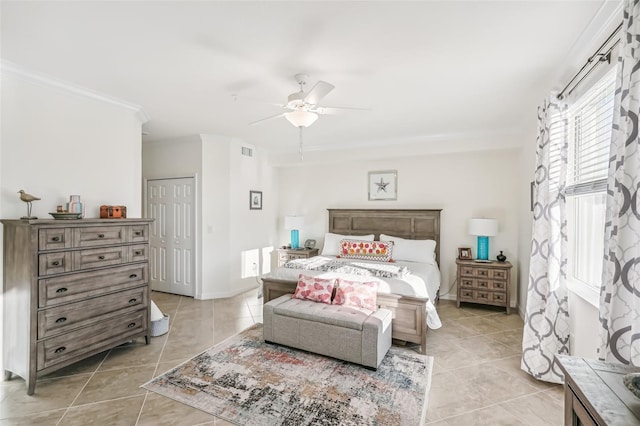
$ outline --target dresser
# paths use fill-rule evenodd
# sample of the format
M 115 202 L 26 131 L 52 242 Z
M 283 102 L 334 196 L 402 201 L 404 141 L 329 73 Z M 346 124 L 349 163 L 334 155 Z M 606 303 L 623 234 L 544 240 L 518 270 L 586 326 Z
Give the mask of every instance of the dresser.
M 498 306 L 502 306 L 506 308 L 506 313 L 510 314 L 510 271 L 512 267 L 511 262 L 477 262 L 470 260 L 461 260 L 456 260 L 457 268 L 457 306 L 460 307 L 460 302 L 467 302 Z
M 149 223 L 153 220 L 143 219 L 80 219 L 76 220 L 3 220 L 3 297 L 4 301 L 3 338 L 4 375 L 7 381 L 14 374 L 25 379 L 29 396 L 34 393 L 37 378 L 100 352 L 140 337 L 145 337 L 147 345 L 150 331 L 149 244 Z
M 298 259 L 304 259 L 313 257 L 318 255 L 319 250 L 316 248 L 312 249 L 277 249 L 278 263 L 278 267 L 282 266 L 287 262 L 291 260 Z
M 564 355 L 555 355 L 555 361 L 565 376 L 564 390 L 565 394 L 565 414 L 564 425 L 569 426 L 577 425 L 592 426 L 640 426 L 640 399 L 634 396 L 624 385 L 623 378 L 627 373 L 640 373 L 640 368 L 620 364 Z

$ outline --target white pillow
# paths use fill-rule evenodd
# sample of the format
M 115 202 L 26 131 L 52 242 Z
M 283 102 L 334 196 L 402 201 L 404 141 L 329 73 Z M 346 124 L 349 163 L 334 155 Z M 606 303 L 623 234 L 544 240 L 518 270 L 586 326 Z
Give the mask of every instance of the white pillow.
M 326 233 L 324 241 L 323 249 L 321 255 L 324 256 L 337 256 L 340 254 L 340 250 L 341 246 L 340 241 L 344 239 L 356 239 L 366 241 L 374 241 L 374 234 L 366 235 L 345 235 L 329 233 Z
M 398 261 L 405 261 L 418 262 L 432 264 L 436 263 L 435 257 L 436 240 L 419 240 L 405 239 L 384 234 L 380 234 L 380 241 L 394 241 L 393 258 Z

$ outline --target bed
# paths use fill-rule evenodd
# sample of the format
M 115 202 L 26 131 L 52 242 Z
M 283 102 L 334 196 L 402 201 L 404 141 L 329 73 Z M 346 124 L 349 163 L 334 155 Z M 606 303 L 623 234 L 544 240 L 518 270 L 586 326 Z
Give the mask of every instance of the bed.
M 377 299 L 378 306 L 389 309 L 393 312 L 392 335 L 395 340 L 420 344 L 422 353 L 426 352 L 427 315 L 433 321 L 439 323 L 432 301 L 437 299 L 440 276 L 438 268 L 440 256 L 440 210 L 409 209 L 328 209 L 329 217 L 329 233 L 354 236 L 370 234 L 374 234 L 376 241 L 383 234 L 411 240 L 435 240 L 435 270 L 423 271 L 423 265 L 410 262 L 406 265 L 412 273 L 408 278 L 400 282 L 384 277 L 377 277 L 384 283 L 380 287 Z M 304 269 L 294 269 L 290 267 L 282 267 L 262 276 L 264 301 L 265 303 L 282 295 L 294 292 L 299 272 L 314 276 L 317 272 Z M 401 266 L 406 263 L 398 261 L 396 265 Z

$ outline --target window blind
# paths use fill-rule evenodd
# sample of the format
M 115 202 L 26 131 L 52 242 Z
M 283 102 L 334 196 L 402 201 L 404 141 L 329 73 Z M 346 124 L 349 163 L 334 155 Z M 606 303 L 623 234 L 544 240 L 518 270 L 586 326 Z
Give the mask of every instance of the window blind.
M 569 108 L 569 137 L 573 139 L 569 144 L 569 158 L 567 174 L 566 189 L 567 195 L 576 195 L 592 193 L 606 190 L 609 152 L 611 138 L 614 103 L 615 77 L 617 76 L 613 67 L 605 76 L 574 103 Z

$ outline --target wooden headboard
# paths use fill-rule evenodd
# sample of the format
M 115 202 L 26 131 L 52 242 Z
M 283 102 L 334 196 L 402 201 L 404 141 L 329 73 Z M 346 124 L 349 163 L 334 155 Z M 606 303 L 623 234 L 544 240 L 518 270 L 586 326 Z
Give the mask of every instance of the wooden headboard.
M 428 210 L 418 209 L 328 209 L 329 215 L 329 232 L 346 235 L 357 235 L 374 234 L 377 241 L 381 233 L 408 239 L 431 239 L 436 241 L 436 259 L 439 265 L 440 255 L 440 209 L 432 209 Z

